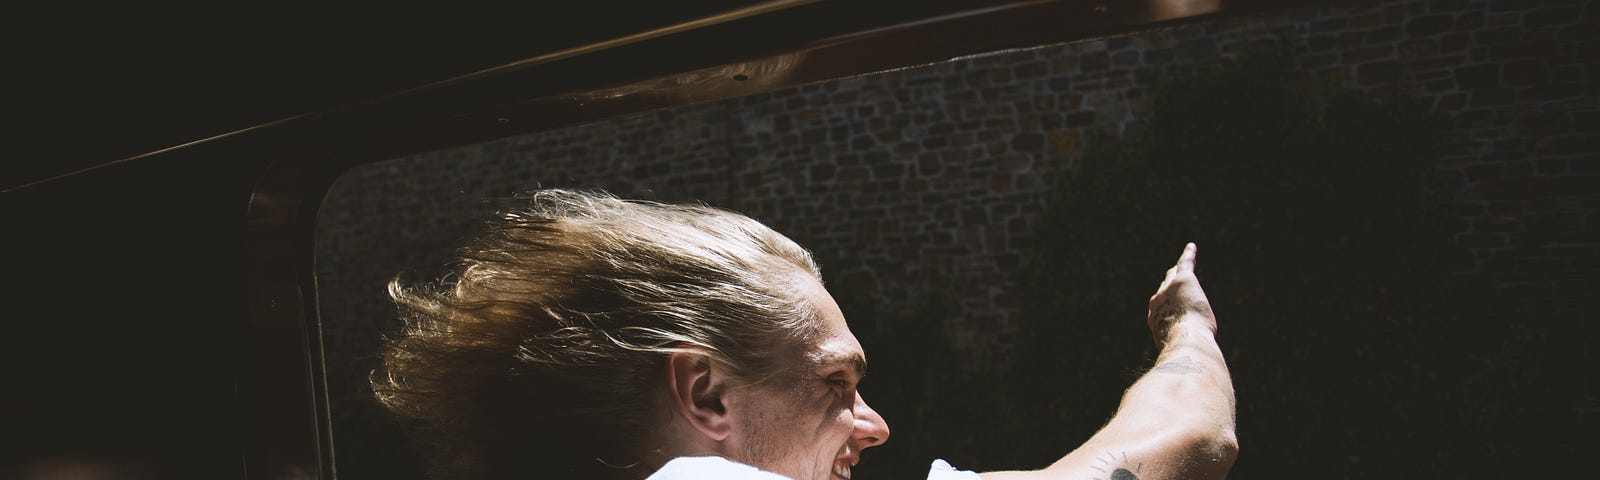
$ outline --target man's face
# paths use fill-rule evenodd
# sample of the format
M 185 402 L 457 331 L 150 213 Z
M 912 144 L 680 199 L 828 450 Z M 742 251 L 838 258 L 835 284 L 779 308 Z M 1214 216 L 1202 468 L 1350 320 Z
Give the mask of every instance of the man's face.
M 745 417 L 739 429 L 743 440 L 743 462 L 799 480 L 828 480 L 849 479 L 850 467 L 859 462 L 861 450 L 881 444 L 888 438 L 889 430 L 884 420 L 866 404 L 856 388 L 865 372 L 866 364 L 862 347 L 849 329 L 836 303 L 819 282 L 808 278 L 805 294 L 818 309 L 823 333 L 787 370 L 798 376 L 749 387 Z

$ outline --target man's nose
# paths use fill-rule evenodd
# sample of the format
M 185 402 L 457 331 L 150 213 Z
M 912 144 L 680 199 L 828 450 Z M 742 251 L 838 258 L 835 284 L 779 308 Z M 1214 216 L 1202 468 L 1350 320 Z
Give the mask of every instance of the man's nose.
M 887 441 L 890 432 L 885 420 L 874 410 L 868 406 L 858 390 L 853 408 L 854 420 L 852 438 L 857 441 L 859 449 L 880 445 Z

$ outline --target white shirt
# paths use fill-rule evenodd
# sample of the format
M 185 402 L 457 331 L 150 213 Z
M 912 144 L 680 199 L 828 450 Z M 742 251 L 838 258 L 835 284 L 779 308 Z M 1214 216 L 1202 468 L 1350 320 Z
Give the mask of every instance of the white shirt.
M 701 456 L 699 457 L 679 457 L 668 462 L 645 480 L 701 480 L 706 479 L 749 480 L 791 480 L 781 475 L 761 470 L 755 467 L 732 461 L 719 456 Z M 958 470 L 942 459 L 933 461 L 926 479 L 931 480 L 980 480 L 975 472 Z

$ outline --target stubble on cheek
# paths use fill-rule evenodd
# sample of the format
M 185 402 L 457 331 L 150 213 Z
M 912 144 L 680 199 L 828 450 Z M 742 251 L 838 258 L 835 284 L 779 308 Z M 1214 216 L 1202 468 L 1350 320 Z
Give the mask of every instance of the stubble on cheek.
M 764 407 L 751 412 L 747 422 L 741 425 L 744 441 L 740 451 L 744 456 L 739 460 L 763 469 L 798 479 L 819 478 L 832 478 L 832 463 L 844 444 L 818 428 L 834 422 L 833 398 L 825 394 L 826 385 L 807 386 L 808 382 L 794 381 L 779 385 L 767 385 L 764 393 L 769 401 Z
M 742 425 L 744 443 L 742 451 L 743 461 L 758 466 L 769 465 L 776 460 L 777 449 L 769 435 L 775 426 L 772 411 L 761 411 Z

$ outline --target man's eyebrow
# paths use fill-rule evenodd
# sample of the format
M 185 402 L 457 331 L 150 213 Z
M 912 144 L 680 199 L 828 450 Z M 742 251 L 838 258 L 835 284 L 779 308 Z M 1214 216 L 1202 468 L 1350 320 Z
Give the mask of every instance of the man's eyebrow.
M 834 365 L 843 364 L 848 365 L 854 369 L 858 377 L 863 377 L 867 375 L 868 366 L 864 355 L 860 352 L 851 352 L 851 353 L 839 355 L 830 355 L 822 358 L 820 363 L 826 365 Z

